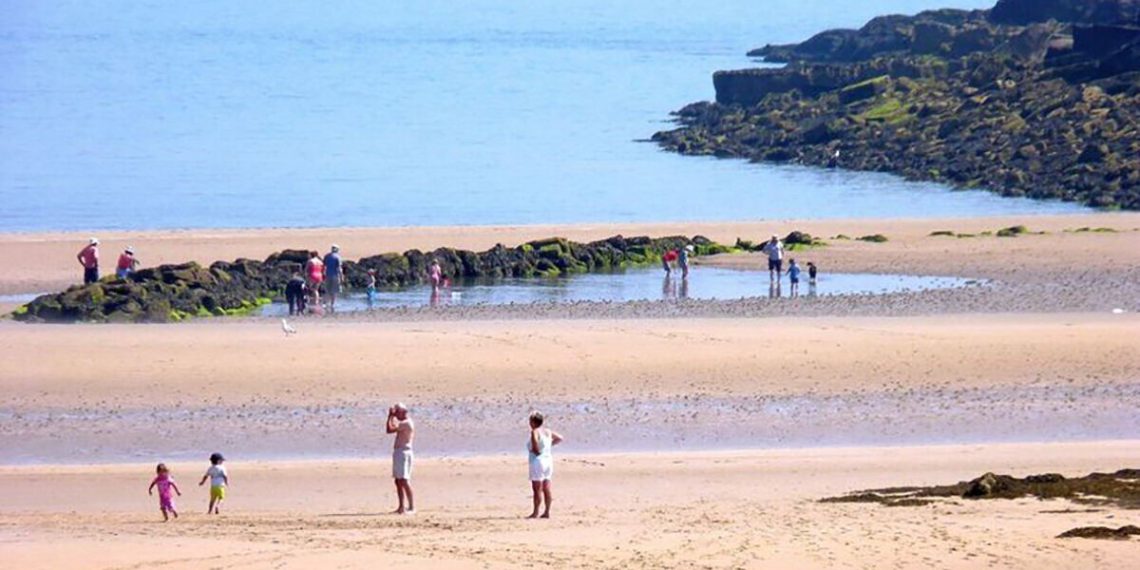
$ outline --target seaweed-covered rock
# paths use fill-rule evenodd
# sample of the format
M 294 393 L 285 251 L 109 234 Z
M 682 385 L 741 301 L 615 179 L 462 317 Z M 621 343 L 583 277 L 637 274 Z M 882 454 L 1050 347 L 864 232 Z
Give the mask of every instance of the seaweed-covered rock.
M 145 268 L 124 279 L 108 278 L 93 284 L 73 287 L 63 292 L 38 297 L 13 316 L 18 320 L 37 322 L 157 322 L 178 321 L 189 317 L 246 313 L 280 294 L 285 284 L 293 274 L 300 271 L 308 257 L 307 250 L 295 249 L 275 253 L 262 261 L 241 258 L 231 262 L 217 261 L 206 268 L 194 262 Z M 432 260 L 438 260 L 445 274 L 453 278 L 551 277 L 656 262 L 667 251 L 695 244 L 697 256 L 730 250 L 701 236 L 692 239 L 682 236 L 655 238 L 640 236 L 627 238 L 619 235 L 589 243 L 578 243 L 559 237 L 533 241 L 513 248 L 499 244 L 484 252 L 439 248 L 429 253 L 413 250 L 369 256 L 356 261 L 343 261 L 347 284 L 351 287 L 365 287 L 369 270 L 375 271 L 378 282 L 385 285 L 404 285 L 425 281 Z
M 856 170 L 893 172 L 907 178 L 991 190 L 1002 195 L 1071 201 L 1112 209 L 1140 209 L 1140 92 L 1140 0 L 1003 0 L 991 11 L 936 11 L 877 18 L 858 30 L 830 30 L 793 46 L 766 46 L 750 54 L 788 63 L 787 67 L 717 71 L 713 78 L 717 101 L 691 104 L 675 113 L 680 128 L 655 133 L 651 139 L 664 148 L 682 154 L 841 167 Z

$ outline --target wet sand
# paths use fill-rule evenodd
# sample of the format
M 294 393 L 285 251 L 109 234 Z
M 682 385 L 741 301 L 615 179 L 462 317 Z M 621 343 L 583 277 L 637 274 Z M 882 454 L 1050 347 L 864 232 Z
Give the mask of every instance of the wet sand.
M 530 408 L 545 408 L 578 433 L 579 451 L 639 450 L 838 445 L 909 445 L 948 442 L 1126 438 L 1140 422 L 1140 315 L 1065 314 L 874 318 L 643 320 L 501 321 L 393 323 L 300 320 L 296 337 L 285 338 L 276 320 L 206 321 L 165 325 L 35 326 L 0 322 L 0 347 L 8 356 L 0 361 L 0 454 L 10 462 L 91 462 L 194 457 L 211 444 L 248 457 L 356 456 L 374 454 L 386 406 L 397 399 L 410 402 L 431 428 L 420 435 L 426 454 L 493 453 L 513 449 L 515 431 Z M 43 359 L 45 350 L 61 356 Z

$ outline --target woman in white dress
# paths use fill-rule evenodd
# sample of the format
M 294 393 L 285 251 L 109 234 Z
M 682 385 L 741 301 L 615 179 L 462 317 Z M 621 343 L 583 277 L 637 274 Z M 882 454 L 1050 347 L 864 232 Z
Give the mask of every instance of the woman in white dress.
M 549 518 L 552 499 L 551 481 L 553 473 L 553 466 L 552 447 L 562 442 L 563 438 L 557 433 L 542 427 L 544 420 L 543 414 L 534 411 L 529 418 L 529 422 L 531 430 L 527 446 L 529 458 L 529 474 L 531 482 L 533 495 L 533 512 L 528 518 L 540 518 L 540 509 L 545 499 L 545 508 L 541 514 L 541 518 Z

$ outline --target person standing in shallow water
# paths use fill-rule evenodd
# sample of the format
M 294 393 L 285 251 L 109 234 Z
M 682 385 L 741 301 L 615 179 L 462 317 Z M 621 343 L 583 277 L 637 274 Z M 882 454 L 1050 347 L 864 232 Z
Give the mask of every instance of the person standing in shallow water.
M 398 403 L 389 409 L 386 427 L 386 434 L 396 434 L 392 456 L 393 464 L 392 473 L 398 497 L 398 507 L 394 514 L 415 514 L 413 489 L 409 483 L 412 475 L 413 459 L 414 423 L 408 415 L 408 409 L 403 403 Z
M 549 518 L 552 499 L 552 486 L 553 466 L 552 447 L 561 443 L 564 439 L 561 435 L 549 429 L 542 427 L 545 419 L 543 414 L 536 411 L 529 416 L 530 436 L 527 443 L 529 476 L 532 489 L 533 511 L 527 518 Z M 539 515 L 544 501 L 546 506 Z
M 790 294 L 792 298 L 798 297 L 801 269 L 798 265 L 795 259 L 790 259 L 787 273 L 790 280 Z
M 432 263 L 429 269 L 429 279 L 431 284 L 433 296 L 438 295 L 439 290 L 443 283 L 442 269 L 438 259 L 433 259 Z
M 331 246 L 330 252 L 324 257 L 323 262 L 326 290 L 330 312 L 335 312 L 335 306 L 337 297 L 340 292 L 344 274 L 339 251 L 339 246 L 335 245 Z
M 98 250 L 99 240 L 96 238 L 90 238 L 88 245 L 83 248 L 77 255 L 77 259 L 84 269 L 84 284 L 89 284 L 97 282 L 99 278 L 99 273 L 98 269 L 99 261 L 99 254 Z
M 686 246 L 678 250 L 678 264 L 682 272 L 682 279 L 687 280 L 689 273 L 689 256 L 694 250 L 693 245 L 686 245 Z
M 310 292 L 312 299 L 314 311 L 320 308 L 320 288 L 324 278 L 324 265 L 317 251 L 310 251 L 310 258 L 306 264 L 305 268 Z
M 783 243 L 779 239 L 777 235 L 773 234 L 770 239 L 761 249 L 768 257 L 768 268 L 770 276 L 770 282 L 775 283 L 778 287 L 782 270 L 783 260 L 785 252 Z

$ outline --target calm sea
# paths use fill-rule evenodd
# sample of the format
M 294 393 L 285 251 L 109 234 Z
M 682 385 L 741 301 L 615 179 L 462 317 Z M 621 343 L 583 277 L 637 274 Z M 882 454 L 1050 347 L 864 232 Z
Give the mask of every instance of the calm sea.
M 721 0 L 646 0 L 302 1 L 3 0 L 0 44 L 0 230 L 210 227 L 430 225 L 654 220 L 930 216 L 1072 211 L 1074 206 L 1002 199 L 980 192 L 952 192 L 937 185 L 906 183 L 892 177 L 675 156 L 638 140 L 668 126 L 668 114 L 689 102 L 713 98 L 712 71 L 751 65 L 744 52 L 763 43 L 796 41 L 827 27 L 859 25 L 874 15 L 952 5 L 983 8 L 993 0 Z

